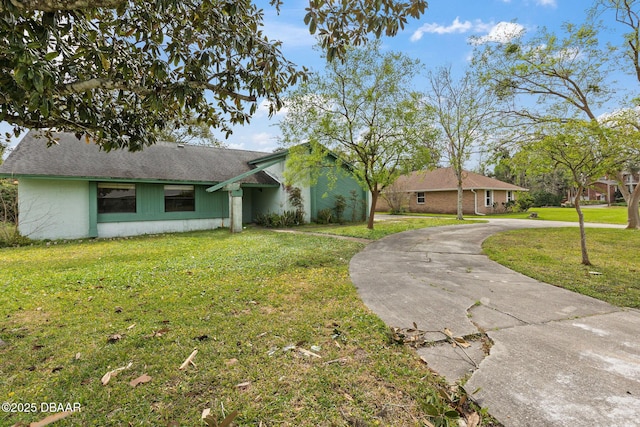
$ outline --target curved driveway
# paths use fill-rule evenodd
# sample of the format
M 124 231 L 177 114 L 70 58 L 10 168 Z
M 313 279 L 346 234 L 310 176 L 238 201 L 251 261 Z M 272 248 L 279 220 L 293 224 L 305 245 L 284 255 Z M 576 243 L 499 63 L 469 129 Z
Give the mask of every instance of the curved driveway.
M 520 220 L 492 219 L 489 223 L 420 229 L 392 235 L 371 244 L 353 258 L 350 265 L 351 278 L 364 302 L 391 327 L 410 329 L 414 323 L 432 345 L 418 349 L 418 353 L 429 366 L 453 383 L 464 377 L 468 379 L 464 387 L 472 398 L 506 426 L 640 426 L 640 311 L 615 307 L 606 303 L 531 279 L 493 262 L 481 253 L 481 242 L 490 235 L 505 230 L 520 228 L 570 226 L 575 224 Z M 466 349 L 451 346 L 442 332 L 446 327 L 456 336 L 464 336 L 473 345 Z M 489 336 L 492 345 L 487 356 L 479 336 Z

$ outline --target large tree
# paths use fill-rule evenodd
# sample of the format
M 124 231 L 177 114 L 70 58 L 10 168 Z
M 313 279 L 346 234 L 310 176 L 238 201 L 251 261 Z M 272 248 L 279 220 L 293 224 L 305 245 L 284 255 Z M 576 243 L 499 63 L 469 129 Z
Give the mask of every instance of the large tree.
M 380 53 L 377 42 L 364 48 L 348 50 L 344 62 L 329 62 L 324 73 L 315 74 L 292 93 L 287 102 L 288 113 L 280 125 L 285 146 L 293 146 L 307 141 L 303 149 L 293 150 L 289 160 L 292 180 L 309 174 L 318 176 L 312 171 L 320 169 L 312 165 L 320 165 L 330 150 L 349 163 L 362 186 L 371 193 L 371 204 L 368 225 L 369 230 L 373 228 L 376 204 L 381 191 L 394 182 L 399 175 L 406 170 L 408 163 L 412 166 L 425 165 L 432 160 L 431 146 L 434 139 L 434 129 L 432 125 L 432 111 L 420 105 L 421 94 L 411 90 L 413 78 L 420 72 L 419 62 L 399 53 L 390 52 Z
M 636 186 L 632 192 L 628 191 L 623 180 L 626 172 L 633 172 L 640 169 L 640 122 L 637 109 L 628 109 L 613 115 L 614 126 L 622 131 L 621 140 L 625 142 L 623 152 L 628 156 L 622 156 L 616 167 L 612 172 L 617 178 L 619 186 L 628 205 L 628 228 L 636 229 L 640 227 L 640 185 Z M 608 18 L 607 13 L 613 13 L 615 21 L 625 29 L 619 48 L 621 61 L 618 57 L 614 58 L 617 66 L 628 71 L 640 84 L 640 0 L 596 0 L 591 14 L 599 18 L 604 14 L 604 18 Z M 640 102 L 636 90 L 633 103 L 636 107 Z
M 457 220 L 463 220 L 463 192 L 462 183 L 464 176 L 464 163 L 489 140 L 494 132 L 499 113 L 497 107 L 497 98 L 494 91 L 489 90 L 478 81 L 476 76 L 470 71 L 465 72 L 458 80 L 453 75 L 450 67 L 440 67 L 428 73 L 429 88 L 425 96 L 427 104 L 435 111 L 435 121 L 440 131 L 440 141 L 441 151 L 453 170 L 457 179 Z
M 609 77 L 614 68 L 619 66 L 610 59 L 617 57 L 613 46 L 604 47 L 598 40 L 598 31 L 603 28 L 593 25 L 581 25 L 565 24 L 565 33 L 562 37 L 542 29 L 529 39 L 524 32 L 517 35 L 508 43 L 485 46 L 475 59 L 475 65 L 481 72 L 485 80 L 506 102 L 507 112 L 522 123 L 533 124 L 537 126 L 564 120 L 584 119 L 608 128 L 608 119 L 598 115 L 598 110 L 614 97 L 616 90 Z M 628 144 L 632 138 L 618 138 L 603 129 L 601 137 L 613 137 L 618 144 L 618 151 L 613 153 L 618 159 L 606 173 L 613 176 L 620 176 L 621 168 L 627 166 L 631 158 L 624 158 L 624 153 L 629 153 Z M 640 198 L 640 188 L 634 197 L 630 197 L 628 228 L 640 228 L 638 217 L 638 202 Z M 527 97 L 534 97 L 535 104 L 525 102 Z M 633 37 L 629 37 L 630 43 L 633 44 Z
M 136 150 L 154 142 L 158 130 L 197 119 L 229 133 L 231 125 L 246 123 L 256 110 L 260 98 L 269 99 L 272 112 L 281 107 L 283 92 L 307 74 L 283 56 L 278 41 L 269 40 L 262 31 L 264 12 L 251 0 L 151 0 L 29 0 L 25 1 L 4 1 L 0 3 L 0 120 L 12 124 L 16 133 L 28 128 L 43 128 L 70 131 L 91 136 L 106 150 L 121 147 Z M 329 59 L 343 54 L 348 44 L 361 44 L 369 34 L 394 36 L 410 17 L 419 18 L 428 6 L 424 0 L 365 0 L 357 2 L 309 1 L 304 20 L 312 34 L 316 34 Z M 279 10 L 282 0 L 270 0 L 268 6 Z

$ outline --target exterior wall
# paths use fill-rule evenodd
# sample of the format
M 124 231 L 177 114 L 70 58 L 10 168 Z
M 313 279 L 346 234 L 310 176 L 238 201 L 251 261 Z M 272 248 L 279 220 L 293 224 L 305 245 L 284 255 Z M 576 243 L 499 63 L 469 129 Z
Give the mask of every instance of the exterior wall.
M 172 232 L 183 232 L 199 230 L 208 230 L 223 227 L 228 227 L 230 223 L 229 218 L 217 218 L 213 219 L 184 220 L 124 222 L 98 223 L 98 237 L 106 238 L 150 234 L 156 234 Z
M 325 174 L 320 176 L 316 185 L 312 187 L 311 191 L 312 209 L 312 219 L 317 219 L 319 212 L 325 209 L 331 209 L 335 215 L 336 196 L 343 196 L 347 204 L 341 220 L 350 221 L 360 221 L 366 219 L 367 207 L 367 200 L 366 193 L 352 176 L 345 173 L 337 173 L 336 183 L 331 183 Z
M 253 211 L 254 216 L 260 213 L 264 214 L 272 212 L 280 214 L 286 210 L 294 210 L 293 206 L 289 203 L 288 197 L 289 195 L 285 189 L 283 183 L 280 188 L 272 189 L 263 189 L 262 193 L 259 197 L 260 201 L 256 203 L 256 207 Z M 311 219 L 311 192 L 309 187 L 297 183 L 293 186 L 301 188 L 301 194 L 303 201 L 305 216 L 304 221 L 308 223 Z M 281 183 L 285 182 L 284 174 L 285 166 L 285 159 L 283 158 L 282 162 L 278 163 L 265 169 L 264 171 Z
M 89 184 L 85 181 L 51 180 L 20 178 L 18 187 L 19 207 L 19 230 L 22 235 L 32 239 L 71 239 L 87 237 L 89 228 Z
M 457 191 L 437 191 L 433 192 L 424 192 L 425 198 L 424 203 L 417 203 L 417 192 L 411 192 L 409 196 L 409 202 L 406 208 L 409 212 L 422 213 L 432 213 L 453 214 L 457 214 Z M 483 214 L 487 214 L 504 212 L 507 201 L 507 191 L 503 190 L 492 190 L 493 194 L 493 202 L 491 206 L 485 206 L 485 190 L 475 190 L 475 194 L 469 190 L 463 191 L 463 214 L 468 215 L 476 214 L 476 196 L 477 198 L 477 213 Z M 377 211 L 386 211 L 390 210 L 387 202 L 382 197 L 378 200 Z M 511 193 L 515 199 L 515 191 Z

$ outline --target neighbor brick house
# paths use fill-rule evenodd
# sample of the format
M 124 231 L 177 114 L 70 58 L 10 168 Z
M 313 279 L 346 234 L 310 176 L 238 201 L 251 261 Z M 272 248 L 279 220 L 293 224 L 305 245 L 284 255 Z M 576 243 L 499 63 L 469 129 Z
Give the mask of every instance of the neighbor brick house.
M 399 178 L 393 188 L 386 190 L 405 193 L 405 208 L 408 212 L 456 214 L 457 210 L 457 180 L 453 168 L 441 168 L 430 171 L 417 171 Z M 517 192 L 529 190 L 524 188 L 472 172 L 464 171 L 462 183 L 463 191 L 463 214 L 483 214 L 504 212 L 508 202 L 515 201 Z M 391 209 L 383 197 L 378 201 L 377 210 L 384 211 Z

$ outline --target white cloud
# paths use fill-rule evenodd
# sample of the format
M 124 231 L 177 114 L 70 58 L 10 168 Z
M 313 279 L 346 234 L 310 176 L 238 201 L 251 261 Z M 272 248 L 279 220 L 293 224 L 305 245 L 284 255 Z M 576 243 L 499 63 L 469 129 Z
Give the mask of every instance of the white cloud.
M 516 23 L 503 21 L 493 26 L 486 35 L 475 38 L 471 40 L 472 43 L 477 45 L 491 42 L 506 43 L 521 34 L 526 29 L 521 25 Z
M 478 32 L 485 31 L 490 28 L 492 24 L 484 23 L 480 20 L 470 21 L 469 20 L 461 21 L 459 17 L 456 17 L 452 23 L 447 26 L 434 23 L 428 23 L 423 25 L 414 32 L 410 39 L 412 41 L 417 41 L 421 39 L 425 33 L 440 34 L 465 33 L 473 31 L 474 32 Z
M 548 7 L 556 8 L 557 6 L 557 1 L 555 0 L 536 0 L 536 4 L 541 6 Z

